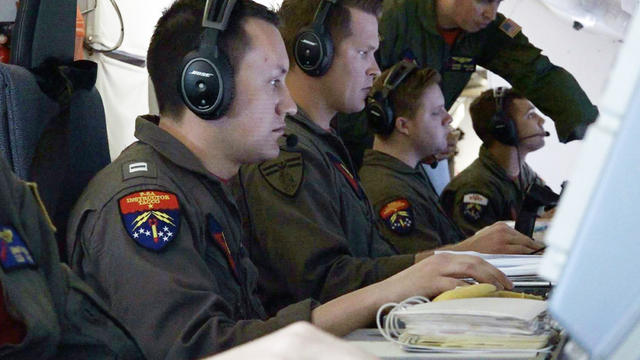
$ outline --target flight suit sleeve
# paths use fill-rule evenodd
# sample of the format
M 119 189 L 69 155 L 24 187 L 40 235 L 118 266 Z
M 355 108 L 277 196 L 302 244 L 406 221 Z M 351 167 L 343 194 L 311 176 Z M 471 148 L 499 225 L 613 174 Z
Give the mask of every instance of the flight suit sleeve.
M 383 236 L 390 241 L 400 254 L 414 254 L 423 251 L 437 248 L 441 244 L 441 240 L 436 230 L 431 228 L 428 220 L 429 216 L 425 205 L 407 195 L 393 194 L 373 204 L 375 210 L 378 227 Z
M 326 161 L 315 152 L 298 145 L 303 161 L 303 172 L 299 187 L 293 196 L 287 195 L 275 189 L 261 173 L 257 164 L 243 168 L 240 175 L 243 199 L 250 214 L 252 250 L 252 254 L 257 253 L 264 259 L 287 287 L 288 292 L 298 299 L 311 297 L 321 302 L 325 302 L 341 295 L 379 281 L 399 272 L 413 263 L 413 255 L 400 255 L 373 259 L 354 257 L 350 251 L 341 221 L 348 221 L 340 215 L 340 197 L 337 186 Z M 374 226 L 369 223 L 362 226 Z
M 539 109 L 554 121 L 559 139 L 563 143 L 583 137 L 589 124 L 595 121 L 598 115 L 598 109 L 591 102 L 574 77 L 563 68 L 552 64 L 548 58 L 541 54 L 541 50 L 532 45 L 524 34 L 520 31 L 512 38 L 499 27 L 505 21 L 509 21 L 500 13 L 497 20 L 493 22 L 487 30 L 488 36 L 482 56 L 478 62 L 482 66 L 506 79 L 513 87 L 517 89 Z
M 500 206 L 504 202 L 497 198 L 495 193 L 490 194 L 485 190 L 480 190 L 470 187 L 469 188 L 461 187 L 455 190 L 445 188 L 441 196 L 441 203 L 445 211 L 461 229 L 467 237 L 474 235 L 479 230 L 496 222 L 503 212 Z
M 380 69 L 387 69 L 400 60 L 399 55 L 403 53 L 405 49 L 400 47 L 406 46 L 404 39 L 401 38 L 402 34 L 406 34 L 408 25 L 407 22 L 413 19 L 413 17 L 404 16 L 404 6 L 391 6 L 386 3 L 392 1 L 386 0 L 383 13 L 379 23 L 380 45 L 377 53 L 377 59 Z M 412 24 L 419 27 L 419 24 Z
M 308 301 L 293 305 L 269 320 L 235 320 L 241 316 L 233 313 L 233 304 L 228 304 L 221 296 L 220 283 L 235 281 L 231 273 L 212 273 L 205 260 L 206 254 L 205 250 L 206 242 L 203 221 L 184 209 L 184 202 L 180 206 L 180 226 L 176 237 L 162 251 L 153 251 L 138 244 L 129 234 L 123 224 L 117 199 L 135 190 L 144 190 L 138 187 L 116 195 L 100 208 L 86 208 L 71 216 L 77 225 L 69 228 L 78 229 L 76 244 L 71 257 L 75 271 L 91 285 L 99 296 L 109 305 L 112 312 L 132 334 L 140 346 L 147 359 L 185 359 L 201 358 L 251 340 L 297 321 L 310 319 L 312 302 Z

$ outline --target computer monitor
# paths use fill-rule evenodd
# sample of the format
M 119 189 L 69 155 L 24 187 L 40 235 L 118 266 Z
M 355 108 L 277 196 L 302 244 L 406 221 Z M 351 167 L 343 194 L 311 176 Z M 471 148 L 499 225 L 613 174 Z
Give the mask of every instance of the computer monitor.
M 568 332 L 571 338 L 594 359 L 640 359 L 640 67 L 637 62 L 640 51 L 640 18 L 636 15 L 632 22 L 612 73 L 600 109 L 600 117 L 587 133 L 582 153 L 562 199 L 547 235 L 548 248 L 540 269 L 540 275 L 558 283 L 549 300 L 549 308 L 552 315 Z

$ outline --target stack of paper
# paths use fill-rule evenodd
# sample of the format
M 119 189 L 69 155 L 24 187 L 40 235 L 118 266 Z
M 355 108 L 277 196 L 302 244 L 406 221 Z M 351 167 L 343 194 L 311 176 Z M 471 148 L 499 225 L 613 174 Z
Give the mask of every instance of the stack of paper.
M 507 351 L 522 350 L 534 350 L 543 348 L 547 345 L 550 333 L 546 318 L 546 301 L 510 298 L 467 298 L 415 305 L 394 311 L 396 317 L 404 323 L 404 329 L 398 339 L 409 350 L 431 349 L 448 350 L 503 350 Z
M 496 267 L 508 276 L 510 277 L 521 276 L 527 276 L 536 275 L 539 265 L 542 260 L 542 255 L 516 255 L 494 254 L 487 254 L 470 251 L 461 252 L 453 251 L 435 251 L 436 254 L 441 253 L 460 254 L 477 256 L 482 258 Z

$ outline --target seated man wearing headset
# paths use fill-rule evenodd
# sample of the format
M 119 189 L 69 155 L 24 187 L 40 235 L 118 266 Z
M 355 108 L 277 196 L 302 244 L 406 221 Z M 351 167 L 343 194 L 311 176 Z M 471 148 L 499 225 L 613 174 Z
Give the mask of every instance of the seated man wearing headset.
M 388 279 L 322 305 L 308 298 L 284 309 L 269 319 L 255 293 L 258 274 L 243 245 L 241 216 L 226 183 L 243 164 L 274 158 L 279 153 L 278 140 L 284 133 L 286 115 L 296 112 L 295 106 L 284 83 L 289 66 L 285 48 L 277 28 L 278 17 L 262 5 L 246 0 L 232 1 L 177 0 L 163 15 L 158 22 L 148 50 L 148 69 L 157 94 L 160 117 L 145 116 L 137 118 L 135 135 L 139 139 L 93 179 L 74 208 L 67 237 L 72 267 L 98 294 L 139 343 L 145 356 L 151 359 L 190 359 L 201 358 L 254 339 L 300 320 L 307 321 L 336 335 L 342 335 L 371 322 L 380 305 L 418 294 L 430 297 L 464 283 L 460 278 L 471 277 L 503 287 L 512 286 L 507 278 L 488 263 L 464 256 L 434 257 Z
M 365 111 L 369 120 L 369 126 L 375 133 L 373 149 L 365 152 L 364 161 L 360 173 L 363 185 L 372 202 L 381 232 L 401 253 L 411 253 L 424 248 L 493 253 L 531 253 L 541 246 L 503 224 L 496 224 L 465 240 L 466 237 L 450 217 L 445 214 L 439 203 L 439 198 L 420 163 L 425 159 L 429 159 L 447 149 L 447 137 L 450 131 L 451 117 L 446 110 L 440 84 L 440 74 L 431 68 L 418 69 L 415 62 L 404 60 L 387 70 L 377 79 L 367 100 Z
M 467 235 L 471 235 L 480 229 L 501 220 L 516 220 L 527 190 L 534 183 L 544 186 L 544 183 L 526 163 L 525 159 L 528 154 L 543 147 L 545 143 L 545 137 L 550 134 L 543 129 L 544 120 L 537 112 L 533 104 L 516 90 L 502 87 L 491 90 L 487 90 L 474 100 L 469 109 L 474 130 L 483 142 L 478 159 L 452 180 L 443 191 L 441 198 L 441 205 Z
M 4 158 L 0 155 L 0 359 L 75 359 L 80 358 L 103 359 L 143 359 L 142 355 L 135 343 L 126 331 L 106 310 L 105 306 L 92 291 L 70 271 L 68 267 L 60 262 L 51 223 L 43 207 L 34 184 L 24 183 L 13 174 Z

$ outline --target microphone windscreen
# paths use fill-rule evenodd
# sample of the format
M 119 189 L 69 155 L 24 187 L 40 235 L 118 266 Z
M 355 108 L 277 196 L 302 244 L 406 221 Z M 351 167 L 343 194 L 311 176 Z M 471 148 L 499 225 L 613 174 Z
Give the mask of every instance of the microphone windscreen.
M 294 134 L 287 134 L 289 135 L 285 135 L 286 139 L 286 143 L 287 147 L 294 147 L 297 145 L 298 141 L 298 137 Z
M 550 132 L 546 131 L 544 133 L 545 138 L 546 137 L 547 137 L 551 135 Z

